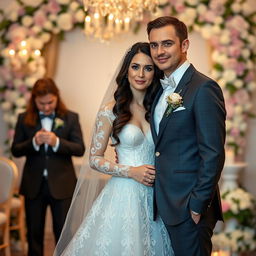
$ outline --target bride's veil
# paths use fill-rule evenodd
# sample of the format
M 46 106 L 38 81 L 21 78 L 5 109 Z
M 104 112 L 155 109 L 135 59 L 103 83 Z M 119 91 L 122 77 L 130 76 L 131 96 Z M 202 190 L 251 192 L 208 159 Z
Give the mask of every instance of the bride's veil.
M 93 204 L 93 203 L 104 186 L 105 182 L 110 176 L 91 169 L 89 165 L 89 147 L 88 147 L 78 176 L 78 180 L 76 186 L 73 196 L 70 208 L 68 212 L 64 226 L 59 240 L 57 244 L 54 252 L 54 256 L 59 256 L 63 254 L 67 249 L 72 239 L 87 215 Z M 105 104 L 114 100 L 114 93 L 117 87 L 116 81 L 115 80 L 121 68 L 124 58 L 129 51 L 129 49 L 120 61 L 118 66 L 114 74 L 106 91 L 102 101 L 99 109 L 101 109 Z M 109 145 L 107 151 L 109 151 L 111 147 Z M 93 137 L 93 131 L 92 134 Z

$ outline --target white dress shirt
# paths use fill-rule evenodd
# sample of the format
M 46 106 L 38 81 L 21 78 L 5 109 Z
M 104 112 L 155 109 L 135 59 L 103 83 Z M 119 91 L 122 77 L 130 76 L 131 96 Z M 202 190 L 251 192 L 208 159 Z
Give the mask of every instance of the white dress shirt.
M 165 76 L 163 83 L 164 84 L 168 83 L 169 81 L 169 85 L 167 86 L 163 85 L 163 92 L 159 99 L 154 112 L 154 121 L 156 132 L 158 135 L 159 129 L 159 125 L 161 121 L 167 107 L 167 102 L 166 100 L 167 96 L 168 96 L 174 92 L 180 81 L 185 72 L 190 65 L 191 64 L 187 61 L 186 61 L 168 77 Z
M 43 128 L 47 131 L 51 131 L 51 130 L 53 123 L 53 119 L 46 117 L 42 119 L 41 120 L 41 124 L 42 128 Z M 33 137 L 32 144 L 33 142 L 33 146 L 36 151 L 39 151 L 40 147 L 40 146 L 36 144 L 35 139 L 35 137 Z M 56 143 L 54 147 L 52 147 L 53 151 L 56 152 L 58 150 L 59 146 L 59 138 L 57 137 Z M 48 175 L 47 171 L 45 168 L 43 176 L 44 175 L 46 178 Z M 48 144 L 44 144 L 45 150 L 46 152 L 48 148 Z

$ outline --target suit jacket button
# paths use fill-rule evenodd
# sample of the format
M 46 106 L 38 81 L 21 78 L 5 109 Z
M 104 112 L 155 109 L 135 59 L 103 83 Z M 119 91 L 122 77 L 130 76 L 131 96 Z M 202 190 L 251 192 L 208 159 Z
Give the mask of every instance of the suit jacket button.
M 156 152 L 155 155 L 156 157 L 160 156 L 160 152 Z

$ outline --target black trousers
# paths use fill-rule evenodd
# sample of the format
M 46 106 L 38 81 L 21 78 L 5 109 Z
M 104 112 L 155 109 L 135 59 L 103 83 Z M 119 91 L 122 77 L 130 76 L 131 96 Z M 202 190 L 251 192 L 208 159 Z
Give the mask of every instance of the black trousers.
M 190 217 L 180 224 L 173 226 L 167 225 L 165 224 L 169 234 L 174 252 L 175 256 L 211 256 L 212 246 L 211 238 L 213 234 L 213 230 L 215 226 L 217 221 L 214 215 L 213 207 L 211 207 L 206 214 L 202 214 L 200 220 L 198 224 L 195 223 L 191 217 Z
M 65 199 L 61 200 L 54 199 L 51 195 L 49 189 L 47 179 L 44 179 L 41 185 L 40 191 L 38 195 L 35 199 L 30 199 L 25 196 L 25 202 L 26 220 L 27 228 L 28 250 L 28 256 L 43 256 L 44 252 L 44 234 L 46 214 L 47 207 L 50 206 L 52 218 L 54 236 L 55 238 L 55 242 L 57 242 L 60 236 L 71 201 L 72 198 Z

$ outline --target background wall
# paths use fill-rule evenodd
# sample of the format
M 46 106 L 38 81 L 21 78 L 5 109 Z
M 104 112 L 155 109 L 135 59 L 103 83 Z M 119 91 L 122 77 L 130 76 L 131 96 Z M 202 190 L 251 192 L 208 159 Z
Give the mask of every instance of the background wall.
M 86 145 L 89 147 L 89 138 L 97 111 L 102 98 L 108 86 L 121 59 L 126 51 L 134 42 L 141 41 L 147 41 L 146 30 L 145 26 L 140 29 L 138 34 L 129 33 L 108 43 L 104 43 L 91 39 L 86 38 L 83 34 L 81 30 L 75 30 L 66 34 L 65 39 L 60 45 L 57 69 L 54 79 L 59 87 L 64 101 L 70 109 L 79 113 L 81 123 Z M 245 171 L 241 176 L 242 184 L 251 192 L 256 196 L 256 186 L 254 185 L 256 178 L 256 163 L 254 153 L 256 150 L 256 120 L 250 120 L 250 129 L 248 133 L 248 146 L 246 150 L 245 158 L 248 165 Z M 195 67 L 205 74 L 209 74 L 210 64 L 207 43 L 203 40 L 199 34 L 193 33 L 190 36 L 190 46 L 188 58 Z M 2 117 L 2 112 L 0 108 L 0 153 L 3 153 L 3 146 L 6 135 L 6 127 Z M 2 8 L 11 2 L 11 0 L 0 0 L 0 8 Z M 79 158 L 74 161 L 81 161 Z

